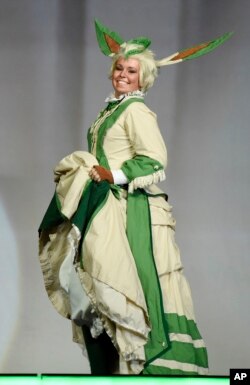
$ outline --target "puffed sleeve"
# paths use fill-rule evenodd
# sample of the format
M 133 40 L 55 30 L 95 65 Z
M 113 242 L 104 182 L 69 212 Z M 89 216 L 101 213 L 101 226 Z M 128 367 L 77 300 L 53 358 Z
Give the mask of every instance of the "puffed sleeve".
M 158 126 L 156 116 L 144 103 L 134 102 L 126 109 L 125 126 L 126 132 L 132 144 L 134 152 L 134 157 L 131 159 L 124 162 L 121 169 L 129 180 L 129 190 L 132 191 L 138 188 L 143 188 L 155 183 L 157 183 L 165 179 L 164 169 L 167 164 L 167 152 L 165 144 Z

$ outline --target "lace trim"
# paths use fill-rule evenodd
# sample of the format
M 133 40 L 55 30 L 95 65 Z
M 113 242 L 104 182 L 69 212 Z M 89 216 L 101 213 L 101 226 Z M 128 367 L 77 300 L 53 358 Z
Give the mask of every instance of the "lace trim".
M 135 91 L 129 92 L 125 94 L 120 95 L 118 98 L 116 98 L 113 92 L 105 99 L 105 102 L 109 103 L 110 102 L 122 100 L 123 98 L 133 96 L 140 97 L 144 98 L 146 94 L 143 92 L 139 90 L 137 90 Z

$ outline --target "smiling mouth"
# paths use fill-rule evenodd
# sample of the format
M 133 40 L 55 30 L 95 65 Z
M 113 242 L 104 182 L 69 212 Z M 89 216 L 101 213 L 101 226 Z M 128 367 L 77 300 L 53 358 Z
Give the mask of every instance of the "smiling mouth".
M 127 85 L 128 83 L 126 81 L 122 80 L 118 80 L 117 83 L 119 84 L 123 84 Z

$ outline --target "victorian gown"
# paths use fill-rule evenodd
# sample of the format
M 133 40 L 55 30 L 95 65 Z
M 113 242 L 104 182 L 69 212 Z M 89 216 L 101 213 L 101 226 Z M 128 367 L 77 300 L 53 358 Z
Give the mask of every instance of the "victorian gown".
M 175 223 L 166 194 L 155 185 L 166 177 L 164 172 L 167 162 L 166 148 L 157 123 L 156 115 L 145 105 L 143 95 L 135 92 L 110 102 L 93 123 L 88 133 L 89 152 L 77 151 L 61 160 L 54 170 L 56 189 L 39 229 L 39 253 L 46 289 L 50 299 L 59 313 L 73 322 L 73 340 L 86 346 L 93 374 L 107 374 L 103 361 L 109 356 L 113 366 L 109 373 L 129 374 L 178 375 L 206 375 L 208 371 L 207 351 L 195 321 L 190 288 L 184 275 L 179 250 L 174 240 Z M 121 170 L 127 180 L 126 184 L 102 182 L 96 183 L 89 178 L 89 171 L 96 163 L 110 170 Z M 104 354 L 98 347 L 104 344 Z

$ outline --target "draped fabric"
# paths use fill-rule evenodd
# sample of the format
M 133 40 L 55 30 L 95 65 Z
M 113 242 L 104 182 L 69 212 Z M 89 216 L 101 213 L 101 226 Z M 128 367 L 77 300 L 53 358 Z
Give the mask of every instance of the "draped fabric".
M 155 170 L 162 169 L 166 162 L 166 152 L 155 117 L 145 105 L 130 97 L 119 105 L 114 105 L 115 116 L 108 110 L 107 116 L 102 113 L 91 128 L 89 144 L 97 158 L 88 153 L 78 152 L 63 159 L 55 169 L 56 193 L 41 226 L 41 258 L 47 290 L 52 301 L 60 312 L 72 319 L 72 314 L 79 314 L 74 321 L 79 324 L 88 324 L 93 335 L 97 336 L 105 330 L 119 353 L 119 369 L 122 374 L 207 374 L 207 355 L 205 346 L 196 325 L 189 285 L 184 276 L 179 251 L 174 239 L 175 221 L 171 214 L 171 207 L 166 200 L 165 194 L 153 185 L 149 186 L 148 179 Z M 121 167 L 131 182 L 145 175 L 146 180 L 144 188 L 126 189 L 103 182 L 99 185 L 89 180 L 88 170 L 99 161 L 106 166 L 110 166 L 110 159 L 115 165 L 115 157 L 108 150 L 107 137 L 116 138 L 118 142 L 114 150 L 127 155 Z M 88 302 L 83 304 L 84 309 L 76 312 L 72 307 L 75 302 L 75 297 L 69 289 L 70 283 L 62 284 L 65 280 L 65 265 L 70 266 L 69 262 L 74 265 L 83 290 L 82 296 L 87 298 L 92 311 L 88 312 Z M 51 234 L 51 221 L 45 226 L 52 213 L 56 213 L 55 226 Z M 48 272 L 54 269 L 53 259 L 57 268 L 54 278 L 49 276 Z M 64 229 L 64 238 L 67 245 L 61 246 Z M 123 146 L 119 147 L 119 139 L 122 140 Z M 121 162 L 121 153 L 117 158 Z M 96 328 L 96 319 L 100 321 Z M 96 314 L 90 318 L 89 313 Z M 55 280 L 58 285 L 55 289 Z M 127 134 L 129 140 L 125 140 Z

